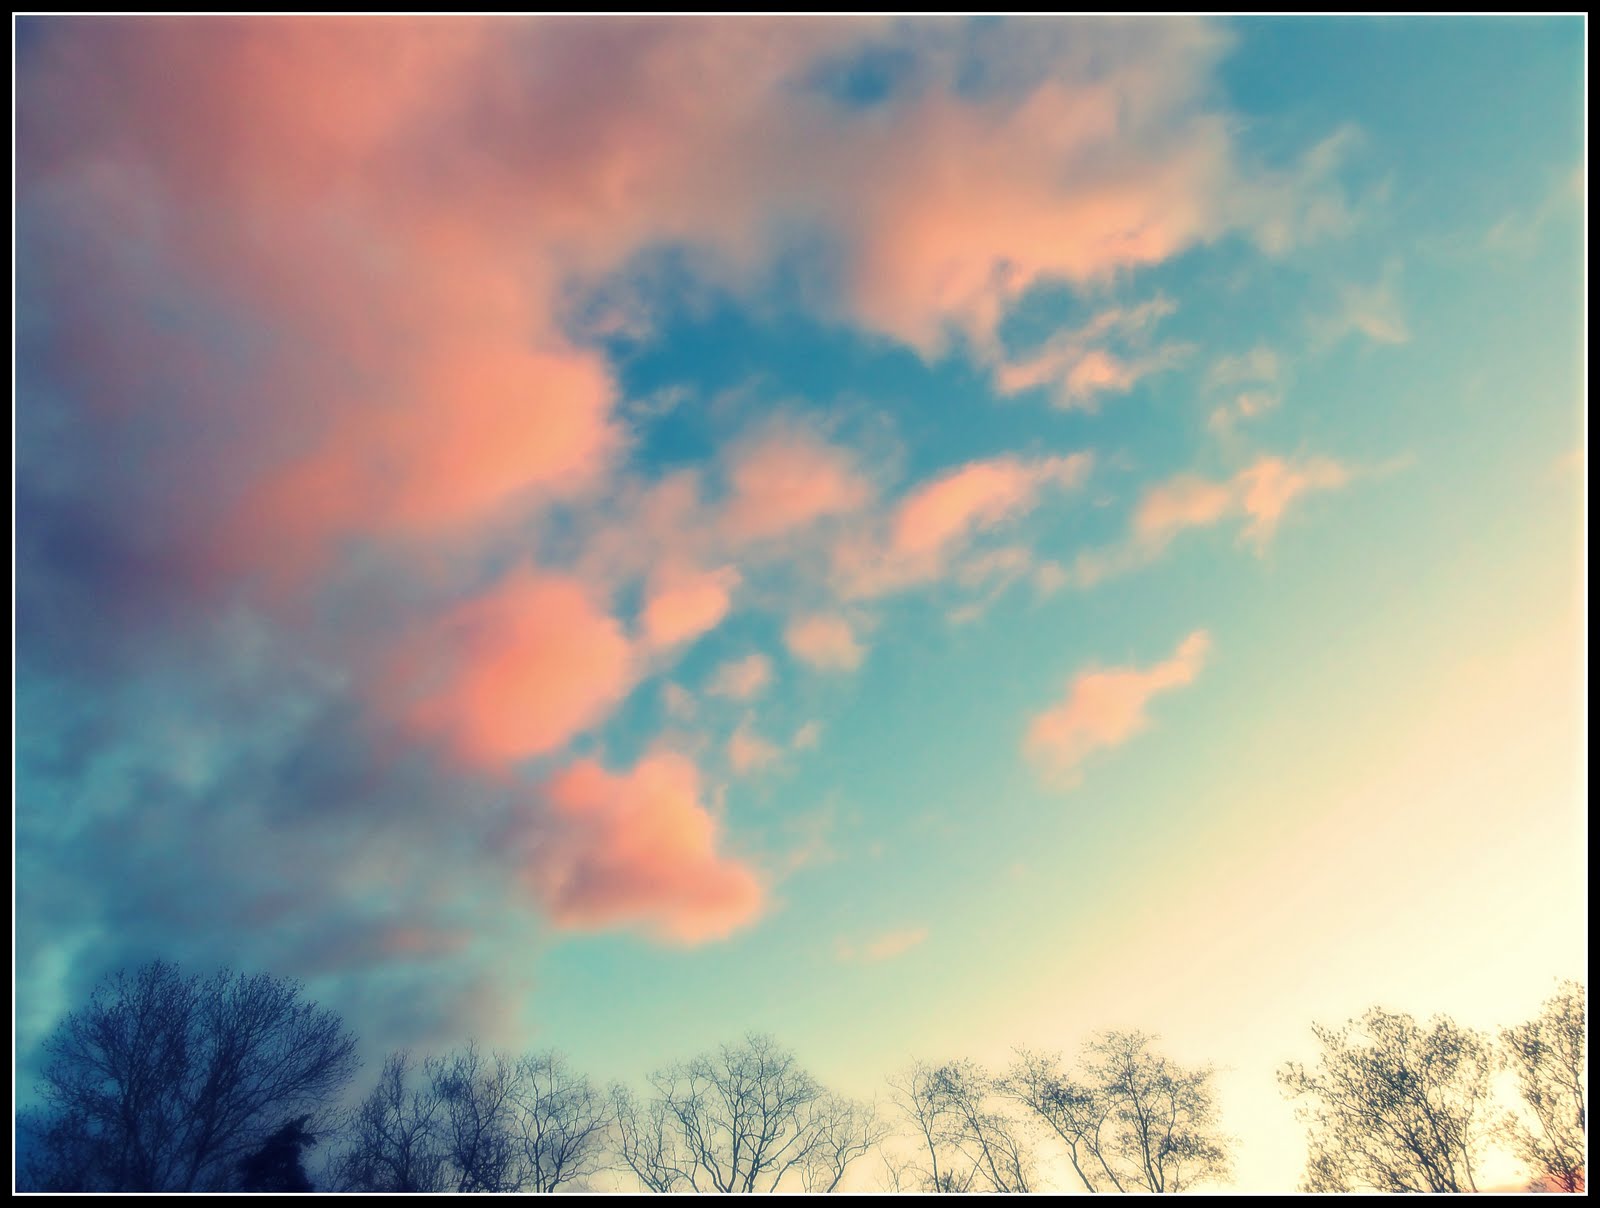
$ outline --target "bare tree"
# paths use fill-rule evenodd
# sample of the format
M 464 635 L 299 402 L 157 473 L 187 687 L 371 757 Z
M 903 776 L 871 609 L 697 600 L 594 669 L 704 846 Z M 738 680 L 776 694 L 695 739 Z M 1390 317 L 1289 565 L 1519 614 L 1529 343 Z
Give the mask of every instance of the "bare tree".
M 463 1048 L 442 1057 L 430 1057 L 424 1064 L 428 1085 L 427 1091 L 440 1105 L 435 1117 L 442 1130 L 456 1192 L 501 1192 L 522 1190 L 522 1179 L 513 1132 L 515 1070 L 508 1058 L 498 1053 L 486 1057 L 471 1040 Z
M 512 1087 L 512 1132 L 521 1165 L 521 1187 L 534 1192 L 549 1192 L 599 1173 L 605 1166 L 605 1154 L 615 1116 L 613 1106 L 586 1077 L 575 1074 L 559 1054 L 550 1052 L 525 1055 L 517 1064 Z
M 1212 1066 L 1185 1068 L 1150 1050 L 1155 1038 L 1140 1032 L 1110 1031 L 1095 1038 L 1086 1046 L 1083 1067 L 1090 1084 L 1111 1102 L 1109 1139 L 1103 1143 L 1123 1171 L 1123 1183 L 1153 1193 L 1177 1193 L 1203 1182 L 1225 1180 L 1229 1175 L 1231 1139 L 1220 1133 L 1212 1084 L 1214 1073 Z
M 376 1087 L 360 1105 L 346 1115 L 342 1128 L 347 1148 L 333 1159 L 324 1180 L 334 1191 L 373 1191 L 395 1193 L 437 1193 L 450 1188 L 449 1155 L 441 1119 L 443 1106 L 430 1085 L 412 1090 L 407 1084 L 412 1065 L 409 1055 L 403 1051 L 387 1057 Z
M 1105 1088 L 1065 1073 L 1061 1057 L 1022 1051 L 1001 1085 L 1003 1092 L 1030 1110 L 1064 1143 L 1073 1168 L 1085 1190 L 1092 1193 L 1107 1190 L 1122 1192 L 1128 1190 L 1112 1161 L 1110 1142 L 1115 1101 Z
M 1138 1032 L 1109 1032 L 1089 1040 L 1077 1069 L 1068 1074 L 1059 1056 L 1022 1052 L 1001 1084 L 1002 1091 L 1025 1106 L 1065 1144 L 1070 1161 L 1085 1191 L 1177 1193 L 1202 1182 L 1224 1180 L 1229 1173 L 1232 1139 L 1220 1132 L 1212 1085 L 1214 1070 L 1210 1067 L 1185 1068 L 1150 1050 L 1154 1038 Z
M 829 1100 L 823 1088 L 770 1036 L 750 1034 L 741 1042 L 658 1071 L 649 1080 L 655 1095 L 643 1104 L 627 1088 L 614 1089 L 623 1160 L 647 1189 L 659 1191 L 691 1190 L 742 1193 L 778 1191 L 786 1182 L 836 1187 L 848 1165 L 870 1147 L 871 1113 L 845 1109 Z
M 800 1168 L 803 1190 L 809 1193 L 830 1193 L 836 1191 L 850 1166 L 878 1146 L 889 1132 L 889 1126 L 879 1115 L 875 1105 L 829 1094 L 812 1104 L 808 1125 L 812 1138 Z
M 1485 1133 L 1493 1061 L 1488 1039 L 1441 1016 L 1423 1028 L 1410 1016 L 1375 1008 L 1340 1029 L 1312 1025 L 1324 1051 L 1317 1072 L 1291 1062 L 1278 1075 L 1287 1095 L 1310 1100 L 1300 1116 L 1309 1126 L 1310 1154 L 1304 1188 L 1316 1192 L 1362 1188 L 1388 1192 L 1460 1192 L 1477 1190 L 1473 1171 Z
M 927 1163 L 918 1170 L 922 1190 L 936 1192 L 1028 1192 L 1032 1163 L 1017 1122 L 996 1107 L 997 1088 L 983 1068 L 968 1060 L 936 1065 L 920 1062 L 888 1082 Z
M 1547 1000 L 1540 1015 L 1528 1023 L 1501 1031 L 1501 1063 L 1515 1074 L 1526 1113 L 1507 1116 L 1500 1129 L 1515 1150 L 1546 1184 L 1567 1192 L 1584 1191 L 1586 1151 L 1585 1047 L 1586 1029 L 1585 989 L 1581 984 L 1567 980 L 1552 999 Z
M 337 1096 L 358 1067 L 354 1040 L 334 1013 L 301 999 L 301 986 L 295 981 L 221 971 L 208 978 L 183 975 L 175 965 L 157 960 L 130 974 L 121 971 L 98 985 L 85 1009 L 67 1015 L 44 1045 L 48 1061 L 39 1090 L 46 1107 L 31 1122 L 42 1143 L 29 1177 L 39 1185 L 60 1190 L 190 1191 L 227 1189 L 235 1179 L 237 1164 L 291 1118 L 313 1117 Z

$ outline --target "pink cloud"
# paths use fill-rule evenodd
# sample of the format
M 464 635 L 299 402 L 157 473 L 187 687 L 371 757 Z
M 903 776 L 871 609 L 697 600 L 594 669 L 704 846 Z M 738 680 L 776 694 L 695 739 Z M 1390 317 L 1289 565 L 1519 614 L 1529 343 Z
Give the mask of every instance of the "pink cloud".
M 711 571 L 658 571 L 641 613 L 645 639 L 654 647 L 666 647 L 698 637 L 712 629 L 722 621 L 731 607 L 733 592 L 742 580 L 739 572 L 730 565 Z
M 1204 665 L 1211 644 L 1208 633 L 1196 631 L 1182 641 L 1171 658 L 1146 669 L 1123 667 L 1081 672 L 1073 679 L 1062 702 L 1035 717 L 1028 728 L 1023 749 L 1054 779 L 1067 785 L 1076 782 L 1079 766 L 1092 752 L 1122 744 L 1148 727 L 1147 706 L 1154 697 L 1192 682 Z
M 1082 485 L 1092 466 L 1092 455 L 1080 453 L 1067 456 L 1030 459 L 1008 456 L 971 462 L 941 475 L 908 493 L 890 517 L 886 533 L 877 537 L 856 535 L 843 541 L 834 551 L 835 575 L 845 596 L 873 596 L 944 576 L 951 556 L 964 549 L 976 534 L 996 528 L 1034 509 L 1045 486 L 1072 488 Z
M 868 504 L 873 492 L 849 453 L 797 427 L 779 427 L 734 452 L 729 473 L 731 492 L 723 516 L 723 525 L 731 540 L 738 543 L 776 537 L 807 527 L 822 519 L 854 512 Z
M 467 762 L 491 768 L 550 753 L 610 715 L 633 688 L 637 668 L 630 644 L 618 621 L 607 613 L 581 580 L 524 569 L 510 575 L 488 591 L 423 624 L 393 647 L 372 692 L 372 704 L 379 712 L 396 717 L 412 732 L 441 739 Z
M 1248 520 L 1241 536 L 1259 548 L 1265 548 L 1290 505 L 1299 497 L 1310 492 L 1338 488 L 1349 482 L 1351 471 L 1331 459 L 1316 457 L 1297 462 L 1274 456 L 1265 456 L 1221 483 L 1185 473 L 1149 489 L 1141 501 L 1134 516 L 1134 535 L 1148 548 L 1159 548 L 1185 528 L 1210 526 L 1227 517 L 1238 516 Z
M 529 823 L 524 882 L 559 926 L 579 930 L 634 926 L 669 941 L 693 944 L 724 937 L 758 918 L 766 897 L 760 880 L 748 865 L 719 851 L 719 825 L 704 803 L 698 769 L 684 756 L 659 750 L 642 757 L 631 770 L 614 774 L 593 760 L 578 761 L 542 786 L 549 813 Z
M 1189 345 L 1169 344 L 1149 349 L 1151 327 L 1176 309 L 1168 299 L 1159 296 L 1137 306 L 1104 310 L 1082 327 L 1059 334 L 1026 359 L 1003 361 L 996 370 L 995 383 L 1000 393 L 1009 394 L 1044 385 L 1056 386 L 1054 404 L 1061 409 L 1096 410 L 1100 395 L 1127 393 L 1142 377 L 1171 368 L 1192 350 Z M 1108 347 L 1108 340 L 1120 345 L 1120 352 Z
M 716 671 L 706 685 L 705 689 L 709 694 L 740 700 L 749 700 L 759 695 L 771 684 L 773 676 L 771 661 L 765 655 L 754 653 L 744 658 L 723 663 Z
M 1350 471 L 1328 458 L 1314 458 L 1298 463 L 1275 457 L 1265 457 L 1236 476 L 1235 486 L 1239 496 L 1239 505 L 1249 520 L 1243 535 L 1260 549 L 1269 541 L 1290 504 L 1298 497 L 1312 491 L 1336 489 L 1345 485 L 1350 479 Z
M 865 653 L 848 621 L 840 616 L 818 614 L 794 618 L 784 630 L 785 644 L 795 657 L 817 669 L 846 671 L 859 667 Z

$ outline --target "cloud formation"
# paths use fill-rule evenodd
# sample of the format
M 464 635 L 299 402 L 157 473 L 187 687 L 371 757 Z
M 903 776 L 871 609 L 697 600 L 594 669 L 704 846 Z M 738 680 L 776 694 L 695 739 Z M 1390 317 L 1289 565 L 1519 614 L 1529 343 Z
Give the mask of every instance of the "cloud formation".
M 1079 782 L 1081 764 L 1096 751 L 1120 745 L 1149 727 L 1147 708 L 1153 698 L 1193 682 L 1205 663 L 1212 643 L 1206 631 L 1195 631 L 1183 640 L 1170 658 L 1147 668 L 1123 667 L 1082 671 L 1071 680 L 1063 701 L 1032 718 L 1024 739 L 1024 751 L 1053 782 L 1069 787 Z
M 1208 21 L 1035 23 L 855 20 L 347 18 L 37 20 L 17 62 L 18 661 L 48 707 L 22 722 L 43 800 L 73 802 L 64 825 L 116 835 L 154 869 L 205 864 L 210 850 L 259 852 L 259 860 L 211 872 L 204 918 L 147 879 L 103 876 L 118 854 L 109 844 L 33 902 L 28 944 L 108 961 L 107 919 L 131 950 L 173 934 L 207 955 L 249 932 L 261 957 L 308 969 L 379 959 L 436 981 L 395 1035 L 442 1011 L 492 1016 L 495 991 L 465 937 L 542 919 L 558 929 L 635 928 L 679 943 L 715 939 L 754 921 L 771 899 L 751 866 L 728 854 L 700 767 L 658 747 L 621 772 L 573 750 L 606 750 L 632 696 L 757 607 L 787 619 L 786 648 L 813 668 L 855 668 L 871 618 L 849 604 L 947 580 L 986 586 L 1051 569 L 983 544 L 1089 474 L 1090 455 L 995 454 L 950 467 L 886 500 L 876 463 L 836 428 L 790 416 L 696 428 L 688 388 L 632 389 L 624 347 L 647 343 L 685 294 L 757 309 L 789 280 L 806 319 L 910 349 L 927 364 L 962 352 L 1012 387 L 1053 382 L 1075 408 L 1130 385 L 1171 353 L 1145 337 L 1161 306 L 1115 310 L 1017 364 L 1003 356 L 998 325 L 1036 284 L 1099 285 L 1231 233 L 1276 250 L 1323 226 L 1331 189 L 1322 160 L 1271 170 L 1241 155 L 1210 85 L 1229 35 Z M 1235 507 L 1264 538 L 1291 500 L 1328 476 L 1288 467 L 1250 480 Z M 748 701 L 773 681 L 768 654 L 715 671 L 705 691 Z M 32 813 L 19 828 L 19 856 L 66 869 L 70 850 Z M 839 84 L 884 55 L 905 66 L 870 104 Z M 531 846 L 515 868 L 487 837 L 510 803 Z M 699 720 L 694 696 L 668 684 L 662 710 L 683 727 Z M 766 742 L 744 730 L 734 766 L 759 767 Z M 528 914 L 505 911 L 505 881 L 521 883 Z M 649 267 L 666 259 L 680 275 L 653 291 Z M 172 800 L 171 815 L 143 822 L 146 799 Z M 170 734 L 202 735 L 163 765 Z
M 785 644 L 794 657 L 819 670 L 852 671 L 860 665 L 865 653 L 849 621 L 838 615 L 814 614 L 793 618 L 784 630 Z
M 1120 546 L 1080 553 L 1074 567 L 1075 580 L 1084 587 L 1155 560 L 1180 533 L 1189 529 L 1210 527 L 1228 519 L 1241 519 L 1240 540 L 1263 553 L 1292 504 L 1302 495 L 1344 487 L 1355 472 L 1335 460 L 1318 456 L 1299 460 L 1265 454 L 1230 478 L 1219 481 L 1184 472 L 1147 488 L 1134 509 L 1129 537 Z
M 765 899 L 761 881 L 748 866 L 718 853 L 718 824 L 703 802 L 699 772 L 687 758 L 669 751 L 654 751 L 625 772 L 613 773 L 594 760 L 582 760 L 564 769 L 544 785 L 541 796 L 551 810 L 531 823 L 525 882 L 558 925 L 585 930 L 630 925 L 677 943 L 696 943 L 723 937 L 755 920 Z
M 1072 489 L 1082 486 L 1093 464 L 1092 454 L 1076 453 L 1065 456 L 1030 458 L 1007 456 L 968 462 L 919 485 L 900 500 L 879 533 L 850 535 L 834 550 L 834 575 L 841 594 L 848 598 L 873 597 L 944 577 L 954 555 L 964 551 L 978 534 L 992 531 L 1034 509 L 1046 487 Z

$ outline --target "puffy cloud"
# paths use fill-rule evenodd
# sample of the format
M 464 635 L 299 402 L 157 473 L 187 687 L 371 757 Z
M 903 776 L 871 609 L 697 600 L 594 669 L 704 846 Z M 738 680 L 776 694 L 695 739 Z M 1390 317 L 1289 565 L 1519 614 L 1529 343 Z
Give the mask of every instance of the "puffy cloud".
M 1078 454 L 1030 459 L 1008 456 L 970 462 L 947 472 L 913 490 L 898 504 L 882 535 L 849 537 L 834 550 L 834 574 L 841 591 L 847 596 L 873 596 L 942 577 L 952 556 L 966 547 L 976 534 L 993 529 L 1034 509 L 1044 488 L 1052 485 L 1067 489 L 1082 485 L 1092 465 L 1092 454 Z
M 1119 745 L 1149 727 L 1146 708 L 1155 697 L 1192 682 L 1205 663 L 1211 645 L 1208 633 L 1197 631 L 1184 638 L 1171 658 L 1145 669 L 1122 667 L 1081 672 L 1070 682 L 1064 701 L 1036 716 L 1028 727 L 1023 748 L 1053 780 L 1066 784 L 1077 783 L 1081 763 L 1094 751 Z
M 796 731 L 791 741 L 792 747 L 797 750 L 813 749 L 819 744 L 821 736 L 821 724 L 813 719 L 801 725 Z
M 631 692 L 635 677 L 635 655 L 618 621 L 603 609 L 583 582 L 570 577 L 524 569 L 513 573 L 484 593 L 429 621 L 395 645 L 374 685 L 374 708 L 396 718 L 414 732 L 443 739 L 467 762 L 491 768 L 557 751 L 578 734 L 604 719 Z
M 658 573 L 644 604 L 641 615 L 645 640 L 654 647 L 666 647 L 698 637 L 712 629 L 722 621 L 731 607 L 733 592 L 742 580 L 739 572 L 731 565 L 711 571 L 669 571 Z
M 857 511 L 869 502 L 873 493 L 849 453 L 796 426 L 785 426 L 769 430 L 734 453 L 729 474 L 731 494 L 721 519 L 731 540 L 739 542 L 771 538 L 802 529 L 821 519 Z
M 771 661 L 765 655 L 754 653 L 741 659 L 730 661 L 720 665 L 704 688 L 709 694 L 740 700 L 750 700 L 761 694 L 771 684 L 773 676 Z
M 785 643 L 793 656 L 818 669 L 849 671 L 859 666 L 865 654 L 849 621 L 837 615 L 814 614 L 792 619 L 784 631 Z
M 691 944 L 721 938 L 757 919 L 765 902 L 762 882 L 748 865 L 719 851 L 719 824 L 704 804 L 698 770 L 686 757 L 670 752 L 655 750 L 626 772 L 614 773 L 592 760 L 578 761 L 545 783 L 541 794 L 550 812 L 530 819 L 524 881 L 559 926 L 588 930 L 618 926 L 638 927 L 667 940 Z

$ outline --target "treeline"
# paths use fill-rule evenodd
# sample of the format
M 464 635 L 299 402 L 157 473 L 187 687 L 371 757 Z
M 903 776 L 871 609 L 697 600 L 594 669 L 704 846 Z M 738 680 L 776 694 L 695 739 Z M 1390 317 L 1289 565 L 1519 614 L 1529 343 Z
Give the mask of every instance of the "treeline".
M 84 1008 L 65 1017 L 48 1040 L 38 1106 L 19 1117 L 19 1188 L 61 1191 L 190 1191 L 549 1192 L 611 1186 L 659 1192 L 831 1192 L 842 1188 L 908 1192 L 1176 1192 L 1228 1181 L 1235 1141 L 1222 1129 L 1211 1066 L 1183 1066 L 1160 1054 L 1151 1035 L 1112 1031 L 1091 1037 L 1072 1061 L 1058 1054 L 1019 1051 L 1007 1069 L 990 1071 L 973 1062 L 917 1063 L 889 1078 L 882 1097 L 869 1103 L 829 1092 L 771 1037 L 756 1034 L 652 1073 L 643 1087 L 599 1086 L 552 1051 L 514 1056 L 467 1046 L 420 1060 L 403 1051 L 387 1057 L 372 1089 L 351 1107 L 346 1098 L 358 1071 L 355 1040 L 335 1013 L 303 1000 L 298 982 L 221 972 L 203 979 L 158 962 L 104 980 Z M 1584 987 L 1567 981 L 1534 1020 L 1488 1037 L 1439 1016 L 1426 1023 L 1377 1009 L 1339 1029 L 1312 1025 L 1323 1050 L 1317 1066 L 1285 1065 L 1278 1076 L 1309 1129 L 1305 1191 L 1476 1191 L 1486 1152 L 1500 1145 L 1525 1162 L 1531 1187 L 1581 1192 L 1586 1149 Z M 1497 1071 L 1510 1073 L 1517 1101 L 1497 1105 L 1492 1084 Z

